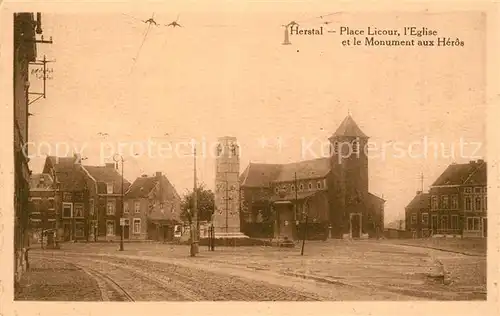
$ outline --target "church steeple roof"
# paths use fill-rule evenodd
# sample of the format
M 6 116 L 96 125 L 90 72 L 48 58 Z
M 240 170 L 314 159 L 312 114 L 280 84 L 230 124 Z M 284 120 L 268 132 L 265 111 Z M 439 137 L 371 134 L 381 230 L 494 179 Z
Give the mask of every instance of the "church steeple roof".
M 364 134 L 358 126 L 353 119 L 349 113 L 347 116 L 342 122 L 336 131 L 332 136 L 333 137 L 343 136 L 344 137 L 351 137 L 368 138 L 368 136 Z

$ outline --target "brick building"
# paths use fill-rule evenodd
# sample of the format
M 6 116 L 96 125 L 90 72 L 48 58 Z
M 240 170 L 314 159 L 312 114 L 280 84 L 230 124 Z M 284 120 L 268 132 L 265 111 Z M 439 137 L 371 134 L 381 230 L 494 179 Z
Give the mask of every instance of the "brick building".
M 429 193 L 425 193 L 421 191 L 417 191 L 417 193 L 415 196 L 405 209 L 405 225 L 406 231 L 410 231 L 413 238 L 419 238 L 428 237 L 431 235 L 430 224 L 430 197 Z
M 103 166 L 93 166 L 83 165 L 82 168 L 86 175 L 86 181 L 89 188 L 89 199 L 88 234 L 90 240 L 116 240 L 121 238 L 121 232 L 120 219 L 123 215 L 122 204 L 122 177 L 118 169 L 118 164 L 112 163 L 107 163 Z M 128 189 L 131 183 L 123 178 L 123 195 Z
M 250 163 L 240 177 L 240 194 L 242 231 L 249 236 L 271 234 L 275 237 L 282 236 L 291 239 L 300 238 L 305 227 L 306 213 L 308 222 L 308 238 L 364 238 L 381 236 L 384 225 L 384 200 L 368 192 L 368 158 L 364 149 L 368 139 L 349 114 L 329 139 L 332 150 L 330 157 L 316 159 L 287 164 L 260 164 Z
M 14 160 L 14 234 L 13 238 L 14 244 L 14 281 L 16 285 L 26 267 L 25 260 L 25 250 L 28 245 L 29 207 L 29 182 L 31 172 L 28 165 L 27 150 L 28 136 L 29 88 L 30 84 L 29 71 L 29 63 L 36 61 L 37 53 L 36 34 L 42 34 L 40 14 L 36 20 L 33 13 L 15 13 L 13 17 L 13 90 L 13 130 L 14 140 L 13 144 Z
M 418 231 L 419 227 L 422 231 L 429 231 L 427 235 L 420 235 L 424 237 L 428 235 L 441 236 L 487 237 L 487 163 L 482 160 L 478 160 L 463 164 L 451 164 L 447 168 L 430 187 L 429 193 L 426 197 L 426 206 L 428 202 L 428 211 L 417 212 L 416 208 L 411 208 L 407 207 L 406 216 L 407 229 Z M 419 223 L 420 226 L 413 225 L 410 223 Z
M 72 157 L 63 157 L 47 156 L 43 170 L 43 174 L 49 174 L 54 180 L 56 208 L 56 224 L 58 240 L 66 241 L 75 240 L 95 241 L 100 240 L 115 240 L 120 238 L 121 232 L 119 222 L 122 215 L 121 200 L 122 193 L 121 189 L 122 178 L 113 162 L 104 166 L 89 166 L 83 165 L 80 155 L 76 154 Z M 130 185 L 128 181 L 124 179 L 124 194 Z
M 42 234 L 44 231 L 56 228 L 56 215 L 55 198 L 56 192 L 53 180 L 50 174 L 32 174 L 30 180 L 30 215 L 29 222 L 31 242 L 29 243 L 43 241 Z
M 174 240 L 174 227 L 180 223 L 181 207 L 181 199 L 175 189 L 166 176 L 157 171 L 155 175 L 150 177 L 146 175 L 139 177 L 134 181 L 125 195 L 124 215 L 127 224 L 125 227 L 124 235 L 125 239 L 159 240 L 164 241 Z

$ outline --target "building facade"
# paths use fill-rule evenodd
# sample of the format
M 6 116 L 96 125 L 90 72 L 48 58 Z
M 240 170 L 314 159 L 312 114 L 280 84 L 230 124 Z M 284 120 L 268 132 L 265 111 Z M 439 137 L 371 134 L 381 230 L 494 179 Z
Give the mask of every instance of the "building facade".
M 121 239 L 121 231 L 120 218 L 124 216 L 124 209 L 122 206 L 122 198 L 130 186 L 130 182 L 123 178 L 123 184 L 119 168 L 119 164 L 111 163 L 107 163 L 103 166 L 95 166 L 83 165 L 82 168 L 86 175 L 86 179 L 90 194 L 89 193 L 88 234 L 90 240 L 106 240 L 111 241 Z
M 29 64 L 35 61 L 37 56 L 36 35 L 41 33 L 41 24 L 40 15 L 35 19 L 34 13 L 14 13 L 13 40 L 13 116 L 14 120 L 13 125 L 14 142 L 13 146 L 14 158 L 14 265 L 14 280 L 16 285 L 26 267 L 25 256 L 25 250 L 28 245 L 29 211 L 29 184 L 31 172 L 28 165 L 28 149 L 26 145 L 28 141 L 29 93 L 30 80 L 29 75 Z
M 255 234 L 248 227 L 258 227 L 255 222 L 262 221 L 268 223 L 259 225 L 264 229 L 269 222 L 273 223 L 273 237 L 281 236 L 290 239 L 297 239 L 302 237 L 307 226 L 307 238 L 362 238 L 377 237 L 382 234 L 384 226 L 384 200 L 368 192 L 368 157 L 363 149 L 368 139 L 349 114 L 343 121 L 334 134 L 329 138 L 331 146 L 331 156 L 288 164 L 256 164 L 250 163 L 240 177 L 240 191 L 243 226 L 249 236 Z
M 181 205 L 181 199 L 175 189 L 166 176 L 160 172 L 156 172 L 154 176 L 143 175 L 135 180 L 125 194 L 124 209 L 125 226 L 124 227 L 124 238 L 132 240 L 145 240 L 170 241 L 174 239 L 174 233 L 176 226 L 180 225 Z
M 428 202 L 428 211 L 418 213 L 415 209 L 407 207 L 406 218 L 407 225 L 410 222 L 409 230 L 418 228 L 410 223 L 420 223 L 420 229 L 430 233 L 417 235 L 417 237 L 436 236 L 486 237 L 487 237 L 487 163 L 482 160 L 478 160 L 463 164 L 451 164 L 446 169 L 431 186 L 429 192 L 426 196 L 426 206 Z
M 417 194 L 405 209 L 405 229 L 411 233 L 412 238 L 423 238 L 431 236 L 430 221 L 431 216 L 430 211 L 430 197 L 429 193 L 425 193 L 421 191 L 417 191 Z
M 48 230 L 54 230 L 56 227 L 56 214 L 55 197 L 56 193 L 53 180 L 50 174 L 32 174 L 30 181 L 30 215 L 29 219 L 30 235 L 30 243 L 43 242 L 43 233 Z

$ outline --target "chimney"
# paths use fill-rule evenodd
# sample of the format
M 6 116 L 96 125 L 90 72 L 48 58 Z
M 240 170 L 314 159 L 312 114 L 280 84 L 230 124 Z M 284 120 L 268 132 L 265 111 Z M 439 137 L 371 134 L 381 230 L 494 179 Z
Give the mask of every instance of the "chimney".
M 146 178 L 147 176 L 147 174 L 142 174 L 141 177 Z
M 116 164 L 114 163 L 105 163 L 105 167 L 107 168 L 114 169 L 116 168 Z
M 157 178 L 161 178 L 162 176 L 162 172 L 156 172 L 156 176 Z
M 476 163 L 476 161 L 472 160 L 469 162 L 471 165 L 475 165 Z
M 421 192 L 423 191 L 419 190 L 417 192 L 416 190 L 416 195 L 419 195 L 423 193 Z
M 483 159 L 479 159 L 478 158 L 477 163 L 480 164 L 484 163 L 484 160 Z

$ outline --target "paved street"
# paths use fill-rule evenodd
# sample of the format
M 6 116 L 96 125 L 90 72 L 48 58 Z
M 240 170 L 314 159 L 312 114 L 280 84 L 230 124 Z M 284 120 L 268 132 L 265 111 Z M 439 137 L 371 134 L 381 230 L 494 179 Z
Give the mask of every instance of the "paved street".
M 53 251 L 31 250 L 31 263 L 33 267 L 64 264 L 66 268 L 72 266 L 73 270 L 61 270 L 61 274 L 78 271 L 86 276 L 87 284 L 93 284 L 96 290 L 74 300 L 153 300 L 157 301 L 208 300 L 344 300 L 486 300 L 486 257 L 464 255 L 425 248 L 368 241 L 353 241 L 332 240 L 325 242 L 306 242 L 305 255 L 300 257 L 300 247 L 293 249 L 282 249 L 271 247 L 219 247 L 212 253 L 202 246 L 196 258 L 189 257 L 189 247 L 180 245 L 127 243 L 123 252 L 118 251 L 118 243 L 63 244 L 63 250 Z M 21 299 L 30 299 L 28 294 L 17 296 Z M 100 293 L 96 299 L 95 293 Z

